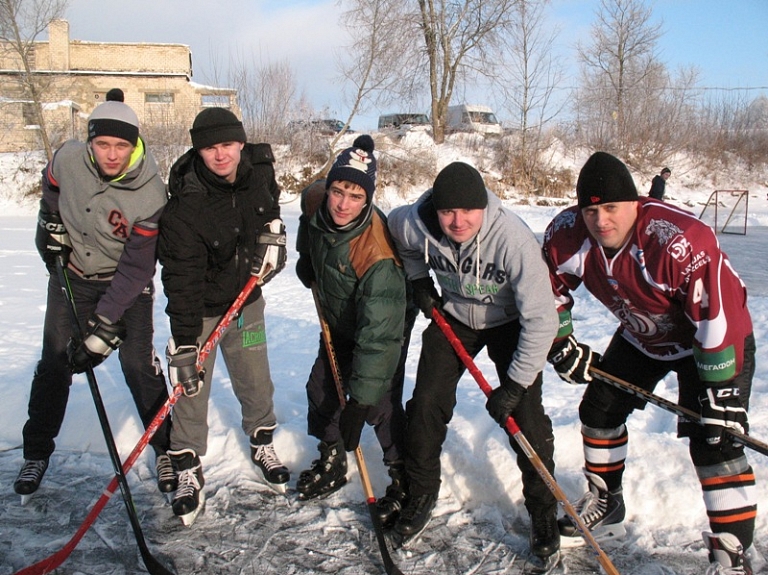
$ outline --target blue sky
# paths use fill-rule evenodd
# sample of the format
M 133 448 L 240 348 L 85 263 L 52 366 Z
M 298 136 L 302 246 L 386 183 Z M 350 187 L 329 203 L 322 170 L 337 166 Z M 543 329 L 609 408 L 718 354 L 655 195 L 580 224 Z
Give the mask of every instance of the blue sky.
M 295 71 L 298 85 L 317 109 L 325 108 L 344 120 L 348 109 L 340 98 L 336 56 L 347 40 L 338 26 L 339 5 L 334 0 L 133 0 L 71 0 L 68 15 L 71 38 L 85 41 L 156 42 L 183 43 L 191 46 L 193 57 L 194 81 L 203 82 L 213 79 L 213 62 L 224 62 L 232 54 L 246 54 L 257 61 L 270 62 L 287 60 Z M 696 66 L 700 72 L 700 85 L 709 88 L 764 88 L 749 94 L 768 94 L 768 0 L 649 0 L 654 19 L 664 22 L 664 34 L 659 43 L 660 58 L 673 70 L 681 66 Z M 549 21 L 560 29 L 558 50 L 566 60 L 573 55 L 576 41 L 587 38 L 600 0 L 553 0 L 548 10 Z M 352 124 L 359 129 L 374 127 L 380 110 L 371 110 Z

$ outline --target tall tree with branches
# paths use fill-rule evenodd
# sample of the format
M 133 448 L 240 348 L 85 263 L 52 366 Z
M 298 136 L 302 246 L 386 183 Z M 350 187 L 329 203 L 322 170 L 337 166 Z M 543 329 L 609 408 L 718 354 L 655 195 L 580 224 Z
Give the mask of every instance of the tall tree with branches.
M 43 102 L 46 90 L 41 75 L 36 73 L 35 59 L 35 39 L 45 31 L 53 20 L 60 19 L 66 11 L 68 0 L 0 0 L 0 48 L 4 53 L 6 61 L 16 61 L 18 65 L 18 73 L 20 96 L 31 101 L 45 152 L 50 161 L 53 152 L 43 112 Z M 16 58 L 8 57 L 12 55 Z

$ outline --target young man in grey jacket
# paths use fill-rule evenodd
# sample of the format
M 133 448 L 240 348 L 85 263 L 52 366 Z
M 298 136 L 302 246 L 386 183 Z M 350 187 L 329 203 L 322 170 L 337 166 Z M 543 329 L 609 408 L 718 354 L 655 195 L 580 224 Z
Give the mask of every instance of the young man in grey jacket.
M 155 163 L 139 135 L 139 121 L 133 110 L 122 102 L 108 101 L 95 108 L 88 121 L 88 142 L 70 141 L 63 144 L 43 171 L 41 200 L 35 244 L 50 273 L 41 357 L 32 380 L 28 410 L 29 418 L 23 429 L 24 463 L 13 489 L 24 498 L 37 490 L 48 465 L 65 413 L 73 373 L 81 373 L 100 364 L 119 345 L 120 365 L 144 426 L 148 425 L 168 398 L 166 382 L 153 345 L 153 316 L 155 257 L 160 214 L 166 202 L 165 188 Z M 158 487 L 163 492 L 173 491 L 177 483 L 167 454 L 170 422 L 166 419 L 150 441 L 157 455 Z M 66 301 L 55 269 L 57 257 L 63 261 L 84 335 L 82 342 L 75 342 Z
M 486 346 L 502 384 L 493 391 L 486 405 L 490 414 L 501 426 L 511 414 L 550 472 L 554 474 L 552 425 L 542 406 L 542 371 L 558 325 L 546 268 L 538 242 L 524 222 L 502 206 L 500 200 L 486 188 L 478 170 L 467 164 L 455 161 L 440 172 L 431 188 L 412 205 L 395 208 L 389 215 L 388 225 L 413 289 L 415 302 L 429 319 L 437 306 L 472 358 Z M 435 506 L 440 485 L 440 453 L 455 406 L 457 385 L 465 367 L 438 326 L 433 321 L 422 334 L 422 347 L 413 397 L 407 402 L 406 467 L 412 497 L 395 525 L 395 532 L 406 540 L 423 531 Z M 546 561 L 558 556 L 557 501 L 515 441 L 509 438 L 522 474 L 524 502 L 531 517 L 531 552 Z M 437 293 L 429 271 L 433 272 L 441 287 L 442 297 Z

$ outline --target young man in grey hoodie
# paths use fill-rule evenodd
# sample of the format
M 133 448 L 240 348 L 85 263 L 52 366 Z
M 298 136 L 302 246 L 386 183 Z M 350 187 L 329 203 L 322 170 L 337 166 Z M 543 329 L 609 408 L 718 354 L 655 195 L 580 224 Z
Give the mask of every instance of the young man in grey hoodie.
M 485 407 L 501 426 L 511 414 L 550 472 L 554 474 L 552 425 L 542 406 L 542 371 L 558 325 L 546 268 L 537 239 L 523 221 L 502 206 L 500 200 L 486 188 L 479 172 L 467 163 L 455 162 L 441 170 L 432 187 L 413 204 L 396 208 L 389 214 L 388 225 L 413 289 L 415 302 L 429 319 L 437 306 L 472 358 L 486 346 L 502 384 L 493 391 Z M 416 536 L 426 527 L 436 503 L 440 485 L 440 453 L 455 406 L 457 385 L 465 367 L 438 326 L 433 321 L 422 334 L 422 347 L 413 397 L 407 402 L 406 467 L 412 498 L 393 529 L 405 540 Z M 531 517 L 531 552 L 546 562 L 558 558 L 557 501 L 513 438 L 509 438 L 522 474 L 524 502 Z M 437 293 L 429 271 L 436 275 L 443 297 Z

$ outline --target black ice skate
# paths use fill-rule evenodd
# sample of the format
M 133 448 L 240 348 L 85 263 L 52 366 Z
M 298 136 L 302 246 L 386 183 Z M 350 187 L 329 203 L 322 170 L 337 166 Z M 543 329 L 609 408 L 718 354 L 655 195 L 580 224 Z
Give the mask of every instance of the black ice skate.
M 281 494 L 285 494 L 287 485 L 290 478 L 290 471 L 282 464 L 275 451 L 273 443 L 273 429 L 262 429 L 257 430 L 250 443 L 251 451 L 251 459 L 261 473 L 265 481 L 266 485 Z
M 400 515 L 401 511 L 406 504 L 409 497 L 409 492 L 407 478 L 403 461 L 400 461 L 389 464 L 388 473 L 391 479 L 391 484 L 387 487 L 385 495 L 376 501 L 376 512 L 378 516 L 380 524 L 383 528 L 389 528 L 393 526 Z
M 49 461 L 47 458 L 39 460 L 25 460 L 25 461 L 14 484 L 14 489 L 17 494 L 21 495 L 21 501 L 22 505 L 26 505 L 32 494 L 36 492 L 48 467 Z
M 548 574 L 560 563 L 560 535 L 557 520 L 557 508 L 547 511 L 538 511 L 530 514 L 531 528 L 529 542 L 531 554 L 525 565 L 524 572 L 534 574 Z
M 597 475 L 589 472 L 585 472 L 589 485 L 589 490 L 574 506 L 579 516 L 598 543 L 605 542 L 622 537 L 627 533 L 623 523 L 625 516 L 625 507 L 621 488 L 609 492 L 603 479 Z M 571 547 L 584 545 L 584 541 L 577 528 L 568 516 L 558 519 L 559 530 L 562 537 L 561 542 L 563 547 Z
M 204 480 L 201 462 L 199 458 L 193 450 L 189 449 L 175 451 L 168 451 L 178 478 L 178 486 L 172 504 L 174 514 L 179 517 L 185 527 L 193 524 L 197 516 L 203 508 L 205 499 L 203 490 Z
M 427 526 L 430 520 L 438 498 L 438 494 L 425 494 L 411 497 L 406 507 L 402 510 L 398 519 L 394 526 L 392 537 L 393 543 L 396 547 L 406 546 L 420 535 Z
M 347 469 L 346 453 L 343 446 L 343 442 L 340 440 L 334 443 L 320 442 L 318 446 L 320 453 L 320 459 L 313 461 L 311 469 L 302 471 L 297 483 L 298 498 L 303 501 L 329 495 L 339 489 L 347 483 L 346 473 Z

